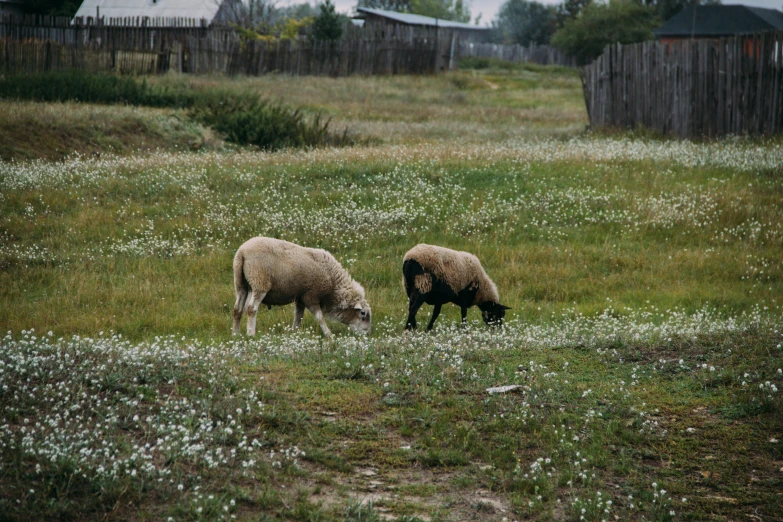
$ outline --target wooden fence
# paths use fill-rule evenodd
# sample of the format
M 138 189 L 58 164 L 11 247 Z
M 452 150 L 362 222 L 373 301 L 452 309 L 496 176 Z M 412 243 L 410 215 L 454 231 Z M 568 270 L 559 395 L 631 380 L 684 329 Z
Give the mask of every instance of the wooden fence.
M 0 72 L 41 72 L 74 68 L 94 71 L 113 71 L 126 73 L 153 74 L 171 71 L 205 74 L 239 74 L 254 75 L 277 72 L 295 75 L 328 75 L 333 76 L 387 74 L 423 74 L 455 69 L 461 56 L 493 57 L 512 61 L 575 66 L 573 59 L 548 46 L 507 46 L 461 41 L 457 32 L 442 28 L 385 25 L 381 28 L 347 26 L 342 38 L 333 42 L 316 40 L 308 35 L 288 40 L 241 40 L 232 28 L 209 26 L 205 20 L 124 18 L 120 19 L 77 19 L 31 16 L 22 17 L 4 16 L 0 18 Z
M 145 74 L 161 73 L 171 71 L 207 74 L 244 74 L 253 75 L 275 72 L 297 75 L 412 74 L 430 73 L 456 67 L 459 48 L 458 35 L 450 30 L 425 28 L 414 31 L 408 26 L 386 27 L 382 33 L 349 26 L 340 41 L 319 41 L 307 36 L 286 40 L 241 40 L 233 29 L 224 27 L 207 27 L 205 21 L 124 19 L 109 20 L 113 25 L 91 19 L 79 20 L 45 17 L 2 17 L 0 21 L 0 72 L 41 72 L 74 68 L 96 71 L 112 71 Z
M 670 44 L 647 42 L 625 46 L 619 45 L 609 46 L 597 60 L 584 68 L 583 84 L 590 125 L 594 127 L 643 127 L 662 133 L 684 137 L 783 133 L 783 32 L 707 40 L 687 40 Z
M 466 42 L 462 41 L 460 45 L 459 57 L 495 58 L 507 61 L 526 63 L 533 63 L 545 65 L 558 65 L 572 67 L 576 67 L 577 63 L 574 57 L 566 55 L 559 50 L 547 45 L 531 45 L 527 47 L 519 45 L 508 45 Z

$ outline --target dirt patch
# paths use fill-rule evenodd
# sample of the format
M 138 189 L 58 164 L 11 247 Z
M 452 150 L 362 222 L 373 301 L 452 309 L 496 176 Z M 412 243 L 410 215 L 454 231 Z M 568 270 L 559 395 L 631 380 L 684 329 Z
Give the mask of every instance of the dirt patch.
M 454 480 L 460 472 L 419 468 L 384 470 L 372 467 L 355 468 L 353 473 L 332 476 L 332 483 L 318 488 L 318 493 L 311 496 L 310 501 L 319 504 L 328 509 L 338 510 L 350 503 L 372 504 L 374 511 L 383 519 L 391 520 L 403 516 L 414 516 L 426 521 L 431 519 L 436 513 L 444 520 L 473 520 L 498 519 L 511 514 L 511 505 L 508 499 L 486 489 L 466 490 L 454 486 Z

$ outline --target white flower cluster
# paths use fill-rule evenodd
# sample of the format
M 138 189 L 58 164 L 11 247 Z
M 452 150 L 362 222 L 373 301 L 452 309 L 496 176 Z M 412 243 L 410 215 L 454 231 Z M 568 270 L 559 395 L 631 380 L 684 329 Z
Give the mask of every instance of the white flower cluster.
M 200 382 L 204 389 L 225 390 L 225 384 L 234 381 L 228 366 L 244 354 L 240 351 L 228 351 L 225 346 L 204 346 L 172 338 L 158 338 L 150 343 L 133 344 L 116 335 L 96 338 L 55 339 L 49 335 L 38 338 L 31 329 L 17 338 L 9 333 L 3 338 L 0 353 L 0 391 L 3 423 L 0 427 L 0 445 L 4 451 L 17 451 L 41 465 L 57 465 L 64 460 L 72 462 L 77 474 L 115 478 L 126 476 L 172 481 L 172 464 L 183 460 L 205 469 L 231 466 L 238 462 L 262 458 L 259 441 L 246 435 L 247 427 L 254 427 L 264 407 L 255 390 L 239 387 L 233 392 L 224 391 L 224 395 L 184 398 L 172 393 L 184 378 L 189 386 Z

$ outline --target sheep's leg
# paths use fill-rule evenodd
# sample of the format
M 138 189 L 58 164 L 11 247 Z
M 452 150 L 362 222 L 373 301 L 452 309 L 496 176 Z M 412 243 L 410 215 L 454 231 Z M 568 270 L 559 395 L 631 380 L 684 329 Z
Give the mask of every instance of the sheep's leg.
M 461 306 L 461 321 L 463 325 L 466 325 L 467 323 L 467 314 L 468 308 L 463 306 L 462 308 Z
M 297 330 L 299 327 L 304 314 L 305 308 L 304 304 L 300 301 L 296 300 L 295 303 L 295 312 L 294 321 L 292 327 L 293 330 Z
M 240 332 L 240 324 L 243 313 L 248 295 L 248 291 L 247 288 L 241 288 L 236 290 L 236 300 L 233 313 L 233 334 L 237 336 Z
M 442 305 L 437 303 L 434 307 L 432 316 L 427 328 L 427 331 L 431 331 L 433 327 L 435 322 L 439 315 L 440 314 Z
M 249 295 L 246 306 L 247 322 L 247 336 L 254 336 L 256 332 L 256 318 L 258 309 L 266 294 L 266 292 L 253 291 Z
M 309 309 L 314 316 L 316 320 L 319 324 L 325 336 L 330 336 L 331 332 L 326 323 L 324 315 L 319 305 L 318 304 L 314 304 L 310 306 L 309 305 Z
M 415 330 L 417 327 L 416 316 L 419 309 L 424 303 L 425 300 L 421 293 L 415 290 L 414 290 L 410 296 L 409 307 L 409 313 L 408 318 L 406 322 L 405 330 Z

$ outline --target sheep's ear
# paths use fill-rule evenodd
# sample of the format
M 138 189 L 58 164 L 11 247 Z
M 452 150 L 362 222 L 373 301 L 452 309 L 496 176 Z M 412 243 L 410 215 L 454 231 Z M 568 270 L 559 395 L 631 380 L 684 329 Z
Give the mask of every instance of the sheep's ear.
M 353 308 L 357 310 L 362 310 L 363 308 L 361 304 L 360 303 L 356 303 Z
M 498 309 L 504 310 L 508 310 L 512 308 L 506 305 L 498 304 Z

